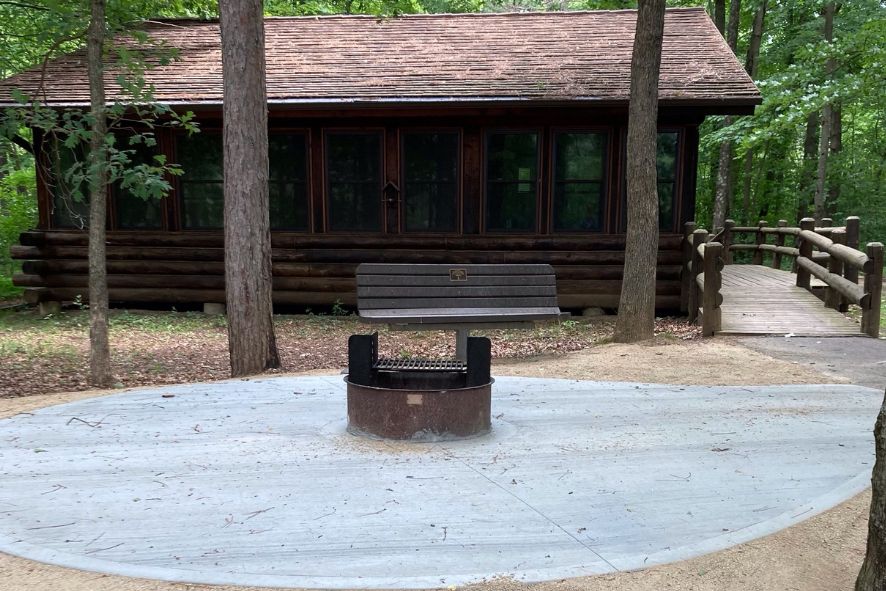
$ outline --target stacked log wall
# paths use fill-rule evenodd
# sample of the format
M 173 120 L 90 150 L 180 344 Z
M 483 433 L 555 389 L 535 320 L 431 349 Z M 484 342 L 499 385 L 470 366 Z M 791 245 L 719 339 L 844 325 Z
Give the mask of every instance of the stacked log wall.
M 361 262 L 412 263 L 549 263 L 556 268 L 559 303 L 562 308 L 617 307 L 623 269 L 625 236 L 613 234 L 582 237 L 434 236 L 384 236 L 272 234 L 273 257 L 274 302 L 279 305 L 310 306 L 341 304 L 354 305 L 356 301 L 354 270 Z M 170 304 L 224 302 L 223 238 L 221 232 L 113 232 L 108 234 L 107 263 L 110 300 L 117 303 L 166 303 Z M 86 233 L 79 231 L 53 230 L 25 232 L 12 250 L 13 257 L 22 261 L 22 273 L 14 276 L 14 284 L 26 288 L 25 297 L 28 302 L 86 300 L 88 275 Z M 680 300 L 681 235 L 664 233 L 660 239 L 656 304 L 659 309 L 678 309 Z

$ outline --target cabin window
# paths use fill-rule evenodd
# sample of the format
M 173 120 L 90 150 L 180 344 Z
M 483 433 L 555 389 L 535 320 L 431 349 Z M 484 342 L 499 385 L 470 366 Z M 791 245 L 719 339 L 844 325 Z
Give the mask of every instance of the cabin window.
M 603 225 L 604 197 L 604 176 L 607 135 L 600 133 L 557 133 L 554 139 L 554 159 L 553 230 L 558 231 L 600 231 Z
M 177 159 L 184 173 L 178 178 L 181 196 L 181 215 L 182 227 L 186 229 L 215 229 L 223 227 L 224 202 L 223 197 L 223 166 L 222 135 L 217 133 L 203 132 L 189 136 L 180 135 L 177 142 Z
M 328 218 L 329 229 L 333 231 L 380 231 L 382 227 L 381 209 L 382 187 L 382 132 L 331 132 L 326 134 L 326 179 Z
M 494 132 L 487 135 L 486 202 L 486 230 L 496 232 L 509 232 L 534 231 L 536 227 L 538 164 L 538 134 L 522 132 Z
M 673 231 L 674 217 L 674 205 L 677 194 L 676 188 L 677 182 L 677 169 L 679 150 L 679 132 L 660 132 L 658 136 L 656 157 L 657 179 L 657 188 L 659 203 L 659 229 L 666 231 Z M 626 189 L 627 185 L 625 176 L 623 178 L 623 201 L 624 205 L 622 213 L 622 226 L 626 228 L 627 210 Z
M 116 181 L 112 187 L 112 196 L 116 218 L 116 228 L 125 230 L 134 229 L 156 229 L 162 227 L 162 209 L 160 200 L 153 198 L 144 199 L 134 194 L 126 188 L 122 188 L 122 181 Z M 127 156 L 130 161 L 126 166 L 131 167 L 141 165 L 157 165 L 154 156 L 158 154 L 157 146 L 148 146 L 143 143 L 130 144 L 128 136 L 121 135 L 116 138 L 117 149 L 128 152 Z
M 51 214 L 52 226 L 58 228 L 88 228 L 89 216 L 89 192 L 88 183 L 84 180 L 78 181 L 78 177 L 85 174 L 88 166 L 86 160 L 88 152 L 85 144 L 81 143 L 72 148 L 66 147 L 60 139 L 50 138 L 44 144 L 49 150 L 47 156 L 49 170 L 47 176 L 52 199 L 52 210 Z M 69 174 L 75 168 L 74 175 Z
M 402 135 L 403 182 L 402 196 L 405 209 L 404 222 L 406 232 L 452 232 L 457 231 L 459 151 L 459 134 L 454 132 L 420 133 L 407 132 Z
M 677 164 L 678 156 L 678 132 L 666 132 L 658 134 L 656 163 L 657 167 L 657 189 L 659 201 L 659 225 L 661 230 L 672 230 L 674 222 L 674 205 L 676 194 Z
M 269 139 L 269 205 L 271 230 L 285 230 L 304 231 L 308 229 L 307 154 L 305 134 L 270 134 Z

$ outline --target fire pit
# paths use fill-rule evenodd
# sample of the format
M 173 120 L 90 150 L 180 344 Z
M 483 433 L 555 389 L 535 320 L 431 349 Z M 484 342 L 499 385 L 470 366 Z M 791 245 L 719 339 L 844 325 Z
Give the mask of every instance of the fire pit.
M 474 437 L 490 432 L 492 378 L 490 374 L 491 345 L 488 338 L 471 336 L 467 340 L 467 361 L 448 360 L 378 359 L 378 334 L 368 335 L 352 335 L 349 340 L 349 372 L 347 378 L 348 431 L 354 434 L 390 439 L 428 441 Z

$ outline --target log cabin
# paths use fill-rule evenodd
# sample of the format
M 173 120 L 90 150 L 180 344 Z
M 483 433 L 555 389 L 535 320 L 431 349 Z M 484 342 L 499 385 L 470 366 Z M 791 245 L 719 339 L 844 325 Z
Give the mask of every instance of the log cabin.
M 265 21 L 270 164 L 269 179 L 275 305 L 314 306 L 355 303 L 354 269 L 361 262 L 434 263 L 550 263 L 556 269 L 560 308 L 617 307 L 624 260 L 626 132 L 635 10 L 539 13 L 269 18 Z M 224 303 L 221 111 L 223 95 L 218 21 L 168 20 L 144 23 L 144 32 L 160 45 L 176 48 L 179 58 L 145 72 L 155 100 L 177 110 L 193 112 L 201 131 L 195 134 L 159 127 L 157 151 L 183 168 L 165 199 L 144 201 L 115 186 L 109 188 L 107 266 L 111 301 L 130 304 Z M 667 9 L 661 70 L 657 168 L 661 231 L 656 301 L 658 309 L 677 309 L 680 297 L 681 226 L 694 217 L 699 126 L 708 114 L 750 115 L 762 97 L 702 8 Z M 37 134 L 39 225 L 22 236 L 12 255 L 23 262 L 15 281 L 30 302 L 70 300 L 87 292 L 87 234 L 82 228 L 86 204 L 63 202 L 56 193 L 46 148 Z M 16 88 L 56 109 L 84 109 L 89 103 L 85 51 L 77 51 L 0 82 L 0 107 L 16 105 Z M 122 95 L 113 61 L 108 61 L 106 84 L 110 99 Z

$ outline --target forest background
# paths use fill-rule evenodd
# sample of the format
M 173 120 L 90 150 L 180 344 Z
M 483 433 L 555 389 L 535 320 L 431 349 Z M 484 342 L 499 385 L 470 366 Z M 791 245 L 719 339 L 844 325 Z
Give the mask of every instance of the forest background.
M 879 0 L 667 0 L 668 7 L 704 5 L 760 89 L 765 100 L 752 117 L 709 117 L 702 128 L 695 218 L 703 227 L 717 227 L 728 217 L 743 225 L 785 219 L 792 225 L 806 215 L 841 219 L 849 215 L 861 216 L 861 242 L 886 239 L 886 192 L 883 187 L 886 164 L 886 2 Z M 84 44 L 80 25 L 90 12 L 86 0 L 0 0 L 0 78 L 5 78 Z M 635 0 L 265 0 L 265 15 L 370 14 L 385 17 L 415 13 L 541 11 L 636 8 Z M 0 134 L 0 300 L 18 294 L 10 279 L 17 270 L 8 248 L 17 242 L 19 233 L 35 225 L 37 216 L 34 161 L 30 154 Z M 108 13 L 118 30 L 134 29 L 142 19 L 165 17 L 218 18 L 218 3 L 210 0 L 108 0 Z

